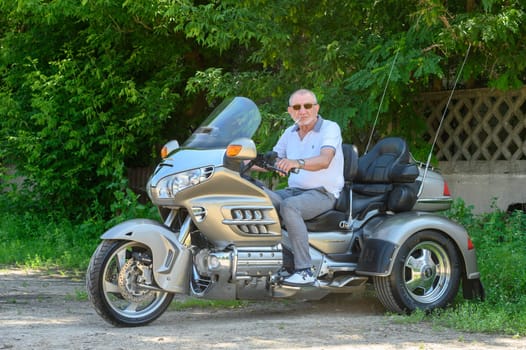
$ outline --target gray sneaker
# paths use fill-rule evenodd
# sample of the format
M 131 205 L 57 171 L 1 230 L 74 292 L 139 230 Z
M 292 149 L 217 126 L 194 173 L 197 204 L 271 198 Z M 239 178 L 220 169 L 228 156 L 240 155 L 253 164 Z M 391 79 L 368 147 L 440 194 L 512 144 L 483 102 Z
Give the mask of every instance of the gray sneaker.
M 310 268 L 307 269 L 297 270 L 291 275 L 287 277 L 283 280 L 283 284 L 285 285 L 296 286 L 303 286 L 312 285 L 316 280 Z

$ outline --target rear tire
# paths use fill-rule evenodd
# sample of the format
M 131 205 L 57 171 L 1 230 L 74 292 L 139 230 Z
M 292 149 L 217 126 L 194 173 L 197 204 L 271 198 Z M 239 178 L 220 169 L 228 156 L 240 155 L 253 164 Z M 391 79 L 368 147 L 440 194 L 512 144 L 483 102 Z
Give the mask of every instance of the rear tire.
M 173 293 L 158 291 L 141 287 L 148 279 L 148 275 L 152 273 L 151 265 L 146 262 L 151 261 L 152 255 L 149 248 L 137 242 L 114 240 L 104 240 L 98 247 L 91 258 L 86 277 L 86 285 L 89 298 L 98 314 L 109 323 L 118 326 L 141 326 L 151 322 L 160 316 L 167 308 L 174 297 Z
M 397 313 L 408 313 L 417 309 L 428 310 L 446 307 L 453 301 L 459 289 L 461 274 L 460 259 L 454 243 L 442 234 L 436 231 L 427 230 L 417 233 L 404 242 L 396 256 L 391 275 L 383 277 L 373 276 L 373 282 L 378 297 L 381 302 L 389 311 Z

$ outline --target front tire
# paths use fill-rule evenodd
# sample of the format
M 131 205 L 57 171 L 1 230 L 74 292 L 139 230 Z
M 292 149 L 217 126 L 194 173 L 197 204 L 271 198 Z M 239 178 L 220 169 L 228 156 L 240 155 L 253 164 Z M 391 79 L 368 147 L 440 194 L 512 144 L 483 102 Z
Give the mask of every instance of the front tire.
M 175 295 L 171 293 L 154 290 L 155 286 L 151 284 L 152 272 L 151 264 L 152 256 L 150 249 L 142 244 L 132 241 L 104 240 L 98 247 L 91 258 L 87 272 L 86 281 L 88 296 L 98 314 L 109 323 L 118 326 L 141 326 L 153 321 L 161 315 L 169 305 Z M 144 288 L 145 285 L 153 288 Z
M 389 311 L 397 313 L 408 313 L 417 309 L 428 310 L 445 307 L 449 305 L 455 297 L 459 288 L 461 276 L 460 258 L 453 242 L 442 234 L 431 230 L 418 232 L 402 244 L 396 256 L 391 275 L 383 277 L 374 275 L 373 281 L 378 298 Z

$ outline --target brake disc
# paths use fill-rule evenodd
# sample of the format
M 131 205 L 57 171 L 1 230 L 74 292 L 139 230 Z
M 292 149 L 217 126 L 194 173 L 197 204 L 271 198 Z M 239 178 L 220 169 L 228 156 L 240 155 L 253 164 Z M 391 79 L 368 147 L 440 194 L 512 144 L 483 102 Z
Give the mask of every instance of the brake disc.
M 122 297 L 129 301 L 133 303 L 140 303 L 152 297 L 153 297 L 153 292 L 148 289 L 140 287 L 139 284 L 144 278 L 142 269 L 138 265 L 139 263 L 134 259 L 129 259 L 122 267 L 118 277 L 118 284 Z

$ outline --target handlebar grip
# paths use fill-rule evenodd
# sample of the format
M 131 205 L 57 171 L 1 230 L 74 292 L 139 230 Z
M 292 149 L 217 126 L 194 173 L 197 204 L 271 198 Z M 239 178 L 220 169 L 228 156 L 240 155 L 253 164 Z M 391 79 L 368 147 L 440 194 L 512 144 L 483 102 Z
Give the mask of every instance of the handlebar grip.
M 300 169 L 298 168 L 291 168 L 289 172 L 290 173 L 298 174 Z

